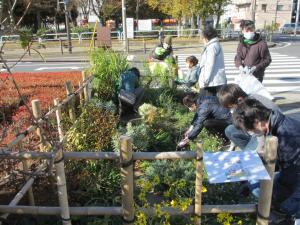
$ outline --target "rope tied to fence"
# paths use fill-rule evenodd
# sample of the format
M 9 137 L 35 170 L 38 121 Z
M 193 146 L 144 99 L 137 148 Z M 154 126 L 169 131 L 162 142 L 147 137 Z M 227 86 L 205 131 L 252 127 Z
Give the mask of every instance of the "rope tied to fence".
M 122 161 L 121 162 L 121 167 L 123 168 L 127 168 L 132 165 L 133 165 L 134 161 L 133 157 L 132 156 L 130 160 Z

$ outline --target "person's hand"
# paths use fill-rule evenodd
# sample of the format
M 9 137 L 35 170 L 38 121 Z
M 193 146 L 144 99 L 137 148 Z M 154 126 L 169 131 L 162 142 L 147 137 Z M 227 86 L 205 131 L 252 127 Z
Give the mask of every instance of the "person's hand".
M 242 74 L 244 73 L 244 68 L 241 64 L 241 66 L 239 66 L 239 73 Z
M 184 137 L 187 138 L 188 138 L 189 133 L 193 130 L 193 126 L 192 124 L 186 132 L 185 131 Z
M 300 225 L 300 219 L 295 219 L 295 221 L 294 225 Z
M 190 139 L 186 138 L 182 140 L 178 143 L 177 147 L 179 148 L 182 148 L 186 146 L 189 142 L 189 140 Z
M 252 74 L 256 71 L 256 66 L 252 66 L 249 70 L 249 73 Z

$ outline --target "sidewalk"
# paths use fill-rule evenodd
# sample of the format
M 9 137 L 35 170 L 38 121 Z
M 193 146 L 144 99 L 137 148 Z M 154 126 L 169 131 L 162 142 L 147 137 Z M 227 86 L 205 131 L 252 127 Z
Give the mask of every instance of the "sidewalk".
M 280 108 L 284 114 L 289 116 L 300 121 L 300 100 L 299 95 L 300 93 L 278 93 L 272 96 L 276 97 L 275 98 L 275 103 L 278 104 Z

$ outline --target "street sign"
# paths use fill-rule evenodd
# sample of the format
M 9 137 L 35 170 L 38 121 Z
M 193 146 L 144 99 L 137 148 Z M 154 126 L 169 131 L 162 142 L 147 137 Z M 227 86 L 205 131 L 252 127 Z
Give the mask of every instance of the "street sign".
M 132 18 L 126 18 L 127 35 L 127 38 L 134 38 L 134 19 Z
M 152 20 L 150 19 L 146 20 L 138 20 L 138 30 L 141 31 L 152 31 Z

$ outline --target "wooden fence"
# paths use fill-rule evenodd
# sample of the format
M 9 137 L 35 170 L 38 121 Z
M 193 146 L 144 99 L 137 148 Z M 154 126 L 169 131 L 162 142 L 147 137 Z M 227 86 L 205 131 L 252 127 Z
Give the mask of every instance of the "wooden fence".
M 265 148 L 264 163 L 273 180 L 260 181 L 260 193 L 258 204 L 216 205 L 202 205 L 202 189 L 203 153 L 202 144 L 198 143 L 196 152 L 191 151 L 173 152 L 132 152 L 132 138 L 125 136 L 121 136 L 120 141 L 120 152 L 63 152 L 62 148 L 53 150 L 52 152 L 10 152 L 9 148 L 15 145 L 25 138 L 26 134 L 20 134 L 17 138 L 8 145 L 8 149 L 2 149 L 0 152 L 0 159 L 15 159 L 22 160 L 24 171 L 28 170 L 27 160 L 32 159 L 37 159 L 54 160 L 57 183 L 59 203 L 59 207 L 35 206 L 34 195 L 32 188 L 34 181 L 34 176 L 27 177 L 27 182 L 8 205 L 0 205 L 0 213 L 4 213 L 6 217 L 9 213 L 15 214 L 52 215 L 60 215 L 64 225 L 71 225 L 71 215 L 90 216 L 108 215 L 113 216 L 117 215 L 122 216 L 124 224 L 134 224 L 135 215 L 134 202 L 134 169 L 133 165 L 135 160 L 160 160 L 164 159 L 175 160 L 196 160 L 196 164 L 195 171 L 196 175 L 195 186 L 195 198 L 194 205 L 189 206 L 185 211 L 170 207 L 161 208 L 163 212 L 167 212 L 171 215 L 196 215 L 195 224 L 201 224 L 201 214 L 228 213 L 257 213 L 257 225 L 267 225 L 270 212 L 271 199 L 274 173 L 277 149 L 277 137 L 267 137 Z M 68 203 L 68 198 L 64 165 L 65 160 L 119 160 L 121 165 L 120 170 L 121 178 L 122 200 L 122 206 L 102 207 L 70 207 Z M 67 88 L 68 97 L 60 103 L 55 99 L 55 106 L 47 114 L 42 117 L 38 113 L 34 113 L 37 119 L 40 123 L 52 113 L 56 113 L 57 124 L 60 141 L 64 139 L 64 133 L 61 127 L 61 110 L 62 106 L 67 105 L 70 118 L 75 121 L 77 116 L 74 112 L 74 97 L 79 93 L 82 104 L 88 101 L 90 97 L 88 93 L 88 85 L 93 77 L 86 78 L 84 74 L 84 81 L 76 92 L 72 93 L 72 87 L 68 83 Z M 28 128 L 26 133 L 36 131 L 40 138 L 43 147 L 43 130 L 36 130 L 37 126 L 32 126 Z M 16 206 L 25 194 L 28 193 L 30 206 Z M 155 213 L 153 206 L 142 209 L 147 215 L 153 216 Z M 37 168 L 37 172 L 41 170 L 44 165 L 42 164 Z M 32 104 L 38 105 L 38 100 Z

